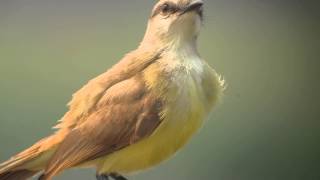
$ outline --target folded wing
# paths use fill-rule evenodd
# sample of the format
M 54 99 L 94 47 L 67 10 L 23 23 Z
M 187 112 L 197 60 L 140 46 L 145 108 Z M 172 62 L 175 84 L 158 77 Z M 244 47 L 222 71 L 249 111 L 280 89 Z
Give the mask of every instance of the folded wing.
M 161 122 L 160 115 L 162 104 L 161 98 L 159 99 L 147 88 L 141 75 L 140 73 L 126 80 L 124 80 L 114 85 L 108 89 L 96 104 L 96 110 L 89 115 L 85 121 L 80 126 L 75 128 L 68 134 L 55 153 L 44 172 L 42 179 L 48 179 L 63 170 L 83 163 L 92 160 L 102 157 L 125 147 L 151 135 Z

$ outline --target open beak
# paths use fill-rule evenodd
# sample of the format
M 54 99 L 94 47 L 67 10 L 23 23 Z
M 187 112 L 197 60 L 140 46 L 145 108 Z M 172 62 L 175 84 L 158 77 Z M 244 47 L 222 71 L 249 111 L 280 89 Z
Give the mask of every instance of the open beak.
M 186 13 L 191 12 L 193 11 L 198 13 L 201 17 L 203 12 L 203 7 L 204 3 L 202 1 L 198 1 L 193 3 L 192 3 L 187 6 L 182 12 L 180 15 L 182 15 Z

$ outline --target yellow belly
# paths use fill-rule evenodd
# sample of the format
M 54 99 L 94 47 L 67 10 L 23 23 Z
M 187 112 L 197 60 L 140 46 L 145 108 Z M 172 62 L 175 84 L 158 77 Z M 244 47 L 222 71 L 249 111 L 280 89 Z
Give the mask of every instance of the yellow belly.
M 192 80 L 184 87 L 180 87 L 184 90 L 179 92 L 179 97 L 175 98 L 178 99 L 172 103 L 167 104 L 164 110 L 165 115 L 163 121 L 153 134 L 149 137 L 137 143 L 109 155 L 102 160 L 102 162 L 98 168 L 100 173 L 116 172 L 125 174 L 149 168 L 167 159 L 178 151 L 200 127 L 206 113 L 202 98 L 199 95 L 203 94 Z
M 195 127 L 186 127 L 190 130 L 187 132 L 179 132 L 181 127 L 177 126 L 176 128 L 172 127 L 161 127 L 156 134 L 124 149 L 114 153 L 106 157 L 102 166 L 99 170 L 101 172 L 117 172 L 125 174 L 141 170 L 146 169 L 158 164 L 164 160 L 168 159 L 172 155 L 184 145 L 195 131 L 199 128 Z M 191 121 L 197 121 L 196 119 Z

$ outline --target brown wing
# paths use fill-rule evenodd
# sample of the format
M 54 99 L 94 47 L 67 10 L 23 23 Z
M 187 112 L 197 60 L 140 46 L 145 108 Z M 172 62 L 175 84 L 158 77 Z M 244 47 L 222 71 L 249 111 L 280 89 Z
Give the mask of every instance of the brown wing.
M 161 54 L 164 50 L 162 49 L 156 51 L 147 49 L 143 51 L 139 50 L 134 51 L 126 55 L 121 61 L 106 72 L 97 77 L 93 79 L 86 85 L 74 94 L 73 98 L 69 104 L 70 109 L 60 121 L 60 123 L 55 127 L 60 129 L 60 131 L 68 131 L 78 126 L 87 120 L 92 111 L 96 111 L 96 104 L 99 100 L 104 94 L 107 89 L 120 82 L 131 77 L 140 72 L 147 67 L 156 60 L 160 58 Z
M 104 95 L 97 104 L 97 110 L 91 114 L 85 122 L 70 132 L 62 143 L 49 163 L 44 173 L 43 179 L 49 178 L 58 173 L 64 169 L 101 157 L 125 147 L 138 141 L 150 135 L 161 122 L 159 115 L 162 106 L 162 102 L 158 99 L 149 91 L 141 77 L 138 75 L 126 80 L 125 80 L 113 86 L 106 91 Z

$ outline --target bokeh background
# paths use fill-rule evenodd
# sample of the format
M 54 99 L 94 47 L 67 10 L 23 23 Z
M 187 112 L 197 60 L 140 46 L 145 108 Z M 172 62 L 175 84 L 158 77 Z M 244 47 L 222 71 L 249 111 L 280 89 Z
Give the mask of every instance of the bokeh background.
M 199 44 L 199 49 L 203 57 L 220 73 L 224 76 L 228 84 L 224 100 L 212 114 L 201 131 L 189 144 L 172 159 L 153 169 L 130 177 L 133 180 L 191 180 L 195 179 L 214 180 L 320 180 L 320 174 L 320 82 L 320 57 L 320 25 L 319 6 L 316 1 L 286 0 L 206 0 L 205 21 Z M 0 161 L 3 161 L 43 137 L 53 132 L 50 128 L 67 110 L 65 104 L 71 99 L 71 94 L 90 79 L 103 72 L 116 62 L 127 52 L 135 48 L 143 36 L 150 11 L 155 1 L 140 0 L 0 0 Z M 69 170 L 55 179 L 65 180 L 74 179 L 85 180 L 94 180 L 94 170 Z

